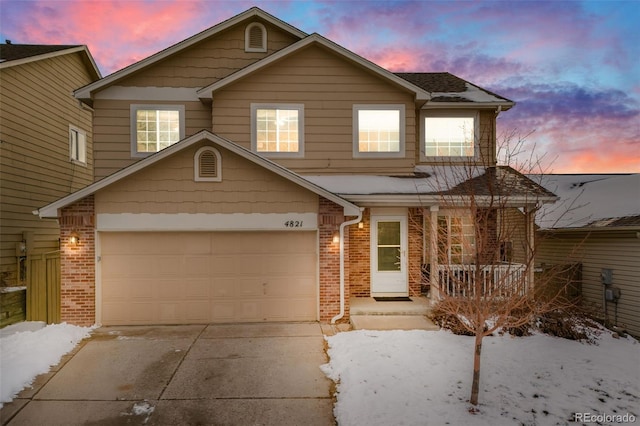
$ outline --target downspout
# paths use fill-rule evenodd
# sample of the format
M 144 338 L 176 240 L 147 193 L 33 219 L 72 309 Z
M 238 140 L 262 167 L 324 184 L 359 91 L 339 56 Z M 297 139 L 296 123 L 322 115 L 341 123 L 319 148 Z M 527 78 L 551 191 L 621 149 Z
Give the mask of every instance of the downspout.
M 331 324 L 335 324 L 337 320 L 341 319 L 345 313 L 345 285 L 344 244 L 344 233 L 346 227 L 361 222 L 364 208 L 361 206 L 358 215 L 355 219 L 348 221 L 343 222 L 340 226 L 339 230 L 340 240 L 340 308 L 340 313 L 331 319 Z

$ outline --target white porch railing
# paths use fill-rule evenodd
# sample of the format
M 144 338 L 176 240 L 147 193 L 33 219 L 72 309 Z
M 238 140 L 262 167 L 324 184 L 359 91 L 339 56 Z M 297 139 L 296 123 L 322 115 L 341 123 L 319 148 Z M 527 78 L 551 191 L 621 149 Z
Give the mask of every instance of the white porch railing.
M 479 272 L 479 278 L 481 282 L 480 289 L 482 296 L 496 296 L 525 295 L 527 291 L 527 285 L 526 266 L 522 264 L 512 264 L 489 265 L 481 266 Z M 453 297 L 467 297 L 474 296 L 477 287 L 475 284 L 477 265 L 450 264 L 452 265 L 438 265 L 438 283 L 440 292 L 441 292 Z

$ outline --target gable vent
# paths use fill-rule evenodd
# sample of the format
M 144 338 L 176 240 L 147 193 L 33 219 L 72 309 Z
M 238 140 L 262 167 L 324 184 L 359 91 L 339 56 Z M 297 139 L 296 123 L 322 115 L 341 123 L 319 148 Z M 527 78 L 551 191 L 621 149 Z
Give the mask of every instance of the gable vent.
M 210 151 L 204 151 L 200 156 L 200 163 L 199 174 L 201 178 L 213 178 L 217 177 L 217 161 L 216 157 L 214 153 Z
M 252 23 L 247 26 L 245 33 L 245 50 L 248 52 L 266 52 L 266 35 L 266 28 L 260 23 Z
M 218 182 L 222 181 L 221 158 L 220 154 L 214 147 L 206 146 L 199 149 L 194 156 L 194 169 L 195 175 L 194 177 L 195 181 L 214 182 Z

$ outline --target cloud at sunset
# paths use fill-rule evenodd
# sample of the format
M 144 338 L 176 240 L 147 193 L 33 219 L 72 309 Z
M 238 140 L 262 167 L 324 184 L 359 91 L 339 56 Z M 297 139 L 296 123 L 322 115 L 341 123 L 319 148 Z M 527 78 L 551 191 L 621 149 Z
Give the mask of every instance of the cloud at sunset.
M 508 132 L 512 129 L 531 134 L 526 142 L 555 160 L 551 166 L 554 172 L 640 172 L 640 86 L 638 82 L 640 49 L 634 17 L 640 16 L 640 3 L 630 1 L 604 2 L 408 1 L 263 1 L 147 0 L 113 1 L 102 0 L 28 1 L 3 0 L 0 4 L 0 38 L 28 44 L 87 44 L 104 76 L 170 46 L 255 5 L 307 33 L 317 32 L 356 53 L 392 71 L 447 71 L 515 101 L 517 106 L 499 116 L 499 131 Z

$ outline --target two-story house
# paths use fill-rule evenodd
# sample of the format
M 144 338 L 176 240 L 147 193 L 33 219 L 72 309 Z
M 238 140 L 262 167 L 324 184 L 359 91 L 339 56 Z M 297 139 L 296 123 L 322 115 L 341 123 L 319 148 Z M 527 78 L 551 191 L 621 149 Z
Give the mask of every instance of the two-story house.
M 0 46 L 0 278 L 2 286 L 25 285 L 27 254 L 40 254 L 58 250 L 60 229 L 55 219 L 41 220 L 33 215 L 32 211 L 86 186 L 93 181 L 92 130 L 92 114 L 90 108 L 73 97 L 73 90 L 97 80 L 102 76 L 86 46 L 14 44 L 8 41 Z
M 62 230 L 62 320 L 80 324 L 173 324 L 241 321 L 337 321 L 348 318 L 350 296 L 419 296 L 425 279 L 423 270 L 439 271 L 439 263 L 463 263 L 473 239 L 469 195 L 488 198 L 490 183 L 509 181 L 508 205 L 526 210 L 528 236 L 533 239 L 532 211 L 538 202 L 554 200 L 554 196 L 509 167 L 496 167 L 496 117 L 515 103 L 448 73 L 392 73 L 317 34 L 307 34 L 255 7 L 207 30 L 76 91 L 74 96 L 94 110 L 95 183 L 38 210 L 41 218 L 58 218 Z M 443 291 L 439 274 L 429 274 L 432 294 Z

